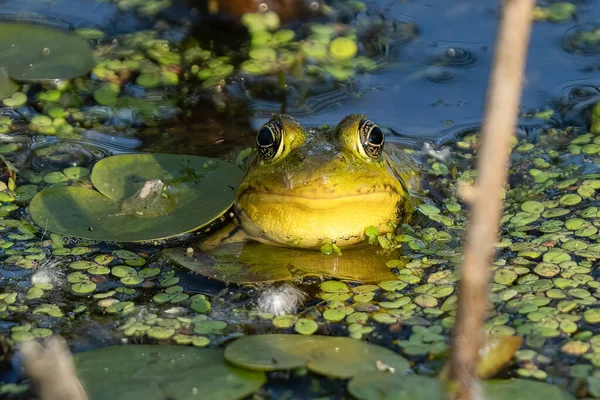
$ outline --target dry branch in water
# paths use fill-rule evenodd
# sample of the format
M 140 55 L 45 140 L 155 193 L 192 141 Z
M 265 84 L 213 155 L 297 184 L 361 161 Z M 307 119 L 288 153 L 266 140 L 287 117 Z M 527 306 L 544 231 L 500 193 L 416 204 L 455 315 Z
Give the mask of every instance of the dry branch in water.
M 479 356 L 479 350 L 483 342 L 483 325 L 488 294 L 488 283 L 490 276 L 490 263 L 492 259 L 502 210 L 502 200 L 500 195 L 506 181 L 511 146 L 511 142 L 516 126 L 531 27 L 531 16 L 535 0 L 504 0 L 503 7 L 486 105 L 481 144 L 477 162 L 478 177 L 474 189 L 475 196 L 469 223 L 458 291 L 458 305 L 456 321 L 453 333 L 450 379 L 457 384 L 456 399 L 467 400 L 474 398 L 475 372 Z
M 77 377 L 74 363 L 69 350 L 63 338 L 59 336 L 53 336 L 45 340 L 44 346 L 34 340 L 26 341 L 21 345 L 21 349 L 25 371 L 38 391 L 41 400 L 87 400 L 88 397 L 82 385 Z

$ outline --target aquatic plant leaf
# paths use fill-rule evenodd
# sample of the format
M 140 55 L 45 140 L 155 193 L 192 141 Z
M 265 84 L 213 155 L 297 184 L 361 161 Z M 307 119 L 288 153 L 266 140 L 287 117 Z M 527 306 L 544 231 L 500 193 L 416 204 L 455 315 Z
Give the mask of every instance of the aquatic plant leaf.
M 368 373 L 356 377 L 349 382 L 348 389 L 352 396 L 358 400 L 441 400 L 445 398 L 441 382 L 436 379 L 424 376 L 412 375 L 400 376 L 394 373 Z
M 523 340 L 522 336 L 492 336 L 490 335 L 485 337 L 485 341 L 483 346 L 480 350 L 480 359 L 476 371 L 477 376 L 482 379 L 490 378 L 496 375 L 510 362 L 521 345 Z M 448 380 L 449 368 L 449 363 L 446 363 L 439 375 L 439 379 L 444 380 Z
M 184 249 L 167 249 L 162 251 L 175 262 L 183 267 L 207 277 L 225 282 L 242 284 L 247 283 L 270 282 L 289 279 L 293 276 L 302 277 L 311 275 L 322 276 L 329 276 L 341 279 L 364 282 L 378 282 L 397 278 L 386 264 L 392 256 L 378 254 L 368 247 L 357 249 L 345 250 L 341 256 L 325 256 L 318 252 L 269 246 L 258 243 L 250 242 L 241 244 L 224 245 L 212 250 L 208 254 L 198 252 L 192 257 L 187 257 Z
M 92 50 L 86 40 L 75 34 L 37 24 L 2 22 L 0 26 L 0 67 L 6 68 L 9 76 L 13 79 L 20 81 L 35 81 L 51 79 L 69 79 L 83 75 L 90 71 L 95 64 Z
M 185 249 L 179 248 L 173 248 L 169 249 L 164 249 L 163 253 L 169 257 L 172 261 L 181 266 L 206 277 L 224 282 L 240 284 L 255 283 L 266 283 L 292 279 L 292 275 L 285 265 L 269 265 L 267 264 L 250 267 L 245 267 L 239 263 L 231 262 L 220 262 L 210 255 L 203 252 L 197 252 L 192 256 L 188 256 Z
M 410 368 L 407 360 L 389 349 L 346 337 L 311 336 L 278 334 L 270 335 L 257 335 L 240 338 L 226 348 L 225 353 L 226 360 L 233 364 L 247 369 L 263 371 L 286 370 L 307 366 L 313 372 L 332 378 L 338 378 L 345 379 L 371 372 L 379 372 L 378 366 L 385 366 L 394 369 L 397 374 L 401 374 Z
M 96 240 L 123 242 L 131 242 L 164 239 L 199 229 L 224 213 L 235 200 L 235 189 L 243 177 L 242 171 L 233 164 L 201 157 L 155 154 L 140 154 L 110 157 L 98 163 L 100 172 L 92 171 L 92 181 L 100 191 L 76 187 L 58 187 L 45 189 L 36 195 L 30 203 L 30 212 L 33 219 L 43 229 L 64 235 Z M 211 168 L 203 168 L 208 163 Z
M 537 399 L 552 400 L 575 400 L 575 397 L 558 387 L 545 383 L 521 379 L 511 379 L 509 380 L 491 380 L 484 382 L 484 391 L 486 400 L 512 400 L 516 399 L 531 400 Z
M 175 346 L 137 345 L 116 346 L 74 354 L 77 373 L 90 398 L 96 400 L 167 400 L 179 400 L 197 398 L 231 400 L 246 398 L 258 390 L 265 383 L 265 375 L 261 372 L 244 370 L 228 365 L 224 362 L 222 350 Z
M 17 91 L 18 85 L 13 80 L 9 78 L 8 74 L 5 68 L 0 67 L 0 99 L 4 99 L 10 96 Z
M 492 377 L 499 373 L 511 360 L 522 344 L 523 338 L 519 336 L 490 336 L 485 339 L 484 347 L 480 351 L 480 360 L 476 372 L 477 376 L 483 379 Z
M 120 200 L 132 196 L 149 181 L 158 179 L 176 190 L 187 190 L 197 200 L 203 200 L 195 205 L 200 208 L 213 206 L 212 201 L 222 193 L 230 195 L 235 193 L 231 186 L 237 187 L 243 178 L 243 171 L 231 163 L 205 157 L 154 153 L 156 154 L 127 154 L 108 157 L 101 160 L 94 166 L 91 177 L 92 183 L 97 190 L 112 200 Z M 207 196 L 200 199 L 196 198 L 201 196 Z

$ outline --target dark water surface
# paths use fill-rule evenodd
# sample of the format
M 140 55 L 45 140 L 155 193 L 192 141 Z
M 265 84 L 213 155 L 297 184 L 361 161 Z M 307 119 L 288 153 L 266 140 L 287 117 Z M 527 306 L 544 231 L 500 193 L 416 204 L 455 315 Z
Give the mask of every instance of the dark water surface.
M 385 68 L 375 73 L 358 74 L 353 82 L 338 85 L 312 97 L 297 99 L 285 109 L 307 126 L 336 123 L 350 113 L 364 113 L 379 124 L 389 128 L 397 137 L 393 140 L 410 143 L 423 140 L 439 142 L 452 138 L 463 130 L 478 126 L 481 120 L 499 13 L 499 1 L 475 0 L 453 1 L 447 0 L 407 1 L 366 1 L 371 15 L 380 15 L 390 21 L 401 21 L 415 24 L 419 33 L 415 40 L 381 49 L 380 60 L 385 59 Z M 543 110 L 561 102 L 576 103 L 583 97 L 587 101 L 600 98 L 600 62 L 597 54 L 573 54 L 565 49 L 565 37 L 580 27 L 600 21 L 600 8 L 597 0 L 578 3 L 576 19 L 560 23 L 539 22 L 534 24 L 529 53 L 522 104 L 523 110 Z M 120 11 L 114 3 L 89 0 L 40 1 L 34 0 L 5 0 L 0 3 L 2 14 L 28 16 L 49 17 L 72 26 L 95 26 L 114 34 L 151 28 L 156 21 L 164 17 L 176 28 L 177 21 L 188 22 L 198 21 L 198 15 L 188 3 L 178 3 L 154 18 L 141 17 L 133 11 Z M 252 129 L 261 125 L 271 114 L 282 109 L 281 101 L 250 98 Z M 195 113 L 206 114 L 200 107 Z M 228 126 L 229 133 L 236 127 Z M 442 67 L 437 60 L 447 64 Z

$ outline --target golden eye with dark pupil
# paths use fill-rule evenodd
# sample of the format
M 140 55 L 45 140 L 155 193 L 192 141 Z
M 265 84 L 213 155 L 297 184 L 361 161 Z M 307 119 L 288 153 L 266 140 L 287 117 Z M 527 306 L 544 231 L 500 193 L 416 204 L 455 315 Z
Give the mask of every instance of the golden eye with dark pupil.
M 360 120 L 359 127 L 358 126 L 360 144 L 361 144 L 364 151 L 369 157 L 377 159 L 381 156 L 385 140 L 384 135 L 380 127 L 376 125 L 371 121 L 367 119 Z
M 263 147 L 268 147 L 273 145 L 275 141 L 274 135 L 273 134 L 270 128 L 266 127 L 261 128 L 258 133 L 256 139 L 258 146 Z
M 281 145 L 283 128 L 278 120 L 271 120 L 259 130 L 256 137 L 257 149 L 262 159 L 267 161 L 273 159 L 278 152 Z
M 368 137 L 368 141 L 370 144 L 375 146 L 379 146 L 383 145 L 384 141 L 384 136 L 382 131 L 378 126 L 374 126 L 371 130 Z

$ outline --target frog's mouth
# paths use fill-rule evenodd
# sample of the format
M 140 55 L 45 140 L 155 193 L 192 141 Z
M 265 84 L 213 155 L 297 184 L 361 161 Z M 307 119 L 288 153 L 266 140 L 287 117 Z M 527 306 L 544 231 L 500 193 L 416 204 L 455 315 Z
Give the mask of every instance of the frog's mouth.
M 293 245 L 308 248 L 320 248 L 324 239 L 334 240 L 338 245 L 350 245 L 361 241 L 364 237 L 364 229 L 369 226 L 374 226 L 381 232 L 390 231 L 389 222 L 397 219 L 403 197 L 397 190 L 373 191 L 366 193 L 353 193 L 326 197 L 320 192 L 311 197 L 292 192 L 283 194 L 245 190 L 238 197 L 235 208 L 235 213 L 241 226 L 250 238 L 267 243 L 277 243 L 283 245 L 298 243 Z
M 316 191 L 313 193 L 289 191 L 285 192 L 259 191 L 250 188 L 239 193 L 237 202 L 241 208 L 258 208 L 265 207 L 269 205 L 278 205 L 283 206 L 287 204 L 291 207 L 301 207 L 315 211 L 320 210 L 328 210 L 355 205 L 357 213 L 362 209 L 380 206 L 384 207 L 390 205 L 397 206 L 402 199 L 402 195 L 396 188 L 389 185 L 382 185 L 381 188 L 371 188 L 371 190 L 363 190 L 363 192 L 347 193 L 337 193 L 333 190 L 330 194 Z
M 252 187 L 248 187 L 238 193 L 238 200 L 255 201 L 272 203 L 286 203 L 284 202 L 303 204 L 312 208 L 319 209 L 335 207 L 337 203 L 353 203 L 381 201 L 389 202 L 390 198 L 400 199 L 403 194 L 399 191 L 397 186 L 385 184 L 374 186 L 365 186 L 352 192 L 342 192 L 334 187 L 330 188 L 307 188 L 284 190 L 270 190 L 263 187 L 259 189 Z

